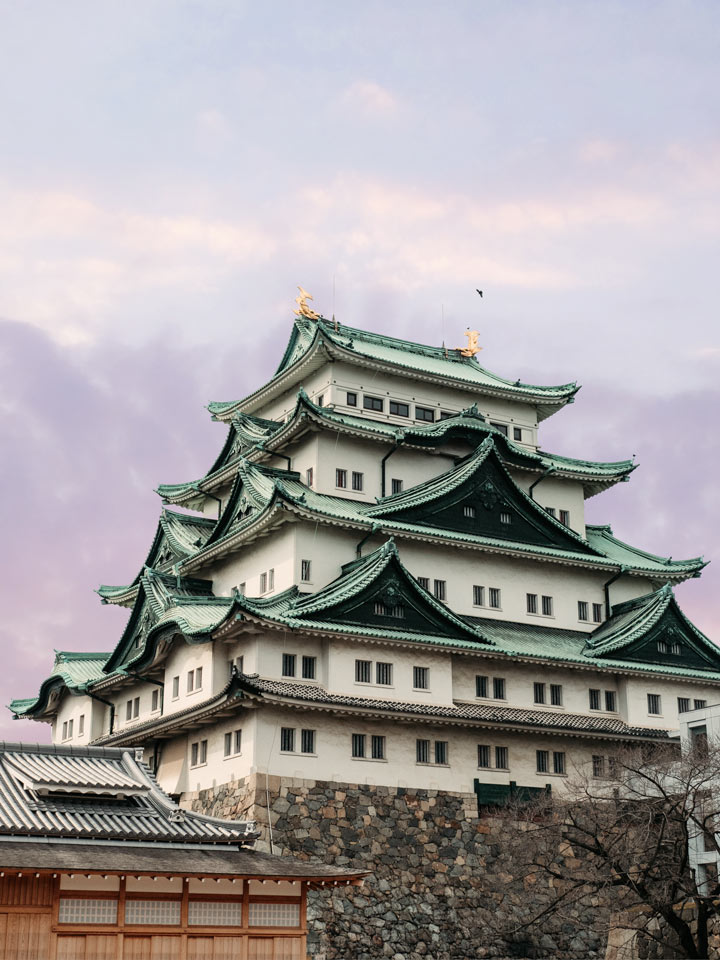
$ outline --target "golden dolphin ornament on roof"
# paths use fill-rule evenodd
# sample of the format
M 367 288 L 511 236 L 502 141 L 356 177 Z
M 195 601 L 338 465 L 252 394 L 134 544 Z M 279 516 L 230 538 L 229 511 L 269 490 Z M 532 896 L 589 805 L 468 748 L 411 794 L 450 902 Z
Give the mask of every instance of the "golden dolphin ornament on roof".
M 474 357 L 482 348 L 478 345 L 479 331 L 475 330 L 471 331 L 468 327 L 464 335 L 469 339 L 466 347 L 457 348 L 460 354 L 465 357 Z
M 312 295 L 307 292 L 302 286 L 298 285 L 298 290 L 300 291 L 300 295 L 294 299 L 298 305 L 298 309 L 293 312 L 298 316 L 302 316 L 314 320 L 318 319 L 319 315 L 310 308 L 307 303 L 307 300 L 313 300 Z

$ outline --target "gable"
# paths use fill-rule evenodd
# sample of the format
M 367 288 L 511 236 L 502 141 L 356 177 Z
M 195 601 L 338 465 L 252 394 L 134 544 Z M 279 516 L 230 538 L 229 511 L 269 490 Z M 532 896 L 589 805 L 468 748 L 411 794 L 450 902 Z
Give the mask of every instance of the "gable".
M 715 655 L 713 649 L 705 644 L 700 643 L 698 638 L 683 619 L 671 607 L 645 635 L 631 643 L 624 650 L 612 652 L 613 659 L 621 659 L 644 664 L 654 664 L 699 670 L 705 670 L 717 672 L 720 668 L 720 648 Z

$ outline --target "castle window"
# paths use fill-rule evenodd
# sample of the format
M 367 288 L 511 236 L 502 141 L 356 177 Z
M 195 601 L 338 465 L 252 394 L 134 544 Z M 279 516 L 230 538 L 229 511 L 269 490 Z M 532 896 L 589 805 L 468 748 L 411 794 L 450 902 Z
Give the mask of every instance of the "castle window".
M 495 768 L 505 770 L 509 769 L 509 752 L 507 747 L 495 746 Z
M 617 707 L 616 704 L 616 691 L 605 691 L 605 710 L 608 712 L 616 712 Z
M 195 767 L 206 764 L 207 760 L 208 741 L 206 739 L 191 744 L 191 757 L 190 766 Z
M 179 696 L 179 689 L 180 677 L 175 675 L 172 680 L 172 699 L 177 699 Z
M 352 471 L 352 489 L 357 492 L 362 492 L 363 488 L 364 479 L 364 475 L 362 472 Z
M 365 660 L 355 659 L 355 681 L 359 683 L 371 683 L 371 660 Z
M 490 768 L 490 745 L 478 745 L 477 748 L 478 760 L 477 764 L 479 768 Z
M 386 758 L 385 748 L 386 742 L 385 736 L 379 735 L 373 735 L 371 738 L 371 759 L 382 760 Z
M 546 507 L 544 508 L 547 514 L 554 518 L 556 518 L 556 508 L 554 507 Z
M 557 775 L 563 775 L 566 773 L 565 752 L 553 751 L 553 772 Z
M 522 441 L 522 429 L 518 427 L 513 427 L 513 439 L 516 441 Z
M 301 582 L 311 582 L 311 560 L 301 560 Z
M 376 662 L 376 683 L 380 685 L 392 685 L 393 664 L 388 662 Z
M 281 727 L 280 746 L 280 752 L 295 752 L 295 729 L 293 728 Z
M 347 488 L 347 471 L 344 469 L 336 469 L 336 488 L 343 489 Z
M 429 668 L 425 667 L 413 666 L 413 689 L 429 689 Z
M 441 601 L 446 601 L 446 581 L 442 580 L 434 579 L 434 594 L 435 598 Z
M 512 518 L 510 513 L 506 511 L 502 511 L 499 516 L 500 522 L 505 525 L 510 525 L 512 521 Z
M 563 701 L 562 688 L 562 684 L 550 684 L 550 701 L 552 706 L 562 706 Z
M 546 684 L 541 682 L 536 682 L 533 684 L 534 692 L 534 703 L 537 704 L 544 705 L 546 697 Z
M 592 755 L 592 776 L 595 778 L 605 778 L 605 758 L 601 755 Z
M 129 721 L 138 717 L 139 713 L 140 698 L 136 696 L 136 698 L 128 700 L 126 704 L 126 721 Z
M 526 600 L 527 612 L 531 614 L 536 614 L 538 610 L 537 601 L 538 598 L 536 594 L 527 593 L 526 596 Z
M 506 700 L 506 684 L 504 678 L 493 677 L 493 699 Z
M 151 712 L 156 712 L 159 710 L 160 702 L 160 689 L 153 689 L 151 696 Z
M 324 394 L 319 394 L 318 396 L 317 394 L 316 405 L 321 408 L 324 404 Z
M 68 739 L 68 723 L 66 720 L 62 725 L 62 739 L 63 741 Z
M 439 420 L 444 420 L 449 419 L 455 416 L 453 412 L 441 410 L 439 416 Z
M 236 756 L 241 754 L 242 736 L 242 729 L 237 729 L 234 731 L 225 733 L 224 738 L 224 757 Z
M 484 606 L 485 600 L 485 590 L 484 586 L 478 585 L 473 585 L 473 605 L 478 606 Z
M 553 598 L 550 596 L 542 596 L 542 614 L 545 616 L 553 616 Z
M 589 612 L 588 605 L 587 601 L 578 601 L 578 619 L 581 621 L 587 621 Z
M 603 616 L 602 617 L 603 611 L 602 604 L 598 603 L 592 603 L 593 615 L 593 622 L 598 623 L 602 622 Z
M 475 679 L 476 689 L 476 697 L 481 698 L 488 698 L 488 677 L 484 675 L 476 675 Z
M 274 589 L 275 583 L 275 575 L 274 568 L 270 568 L 268 572 L 268 590 L 271 591 Z
M 309 488 L 313 486 L 314 478 L 314 469 L 311 467 L 306 469 L 306 484 Z
M 391 494 L 399 494 L 403 489 L 403 479 L 392 478 L 391 481 Z
M 546 750 L 536 750 L 536 771 L 539 773 L 547 773 L 549 770 L 549 752 Z
M 661 696 L 657 694 L 647 694 L 648 714 L 651 715 L 661 715 Z
M 589 691 L 589 710 L 601 710 L 601 693 L 600 689 L 590 688 Z
M 346 403 L 348 406 L 357 407 L 357 392 L 346 392 Z
M 409 405 L 405 403 L 389 400 L 389 411 L 391 415 L 405 417 L 409 417 Z
M 416 405 L 415 412 L 416 419 L 428 422 L 434 422 L 435 417 L 433 409 L 422 407 Z
M 678 709 L 678 713 L 690 712 L 690 698 L 678 697 L 677 699 Z
M 282 677 L 296 677 L 296 655 L 294 654 L 283 653 L 282 658 Z
M 489 590 L 489 604 L 490 608 L 499 609 L 501 608 L 501 592 L 499 588 L 492 588 L 492 586 Z
M 267 572 L 260 573 L 259 582 L 259 592 L 262 594 L 267 592 Z
M 351 742 L 352 758 L 365 758 L 365 752 L 366 734 L 357 734 L 352 734 Z
M 476 514 L 476 508 L 471 505 L 463 505 L 463 516 L 467 518 L 475 518 Z
M 559 512 L 559 518 L 561 523 L 566 526 L 570 527 L 570 514 L 568 510 L 562 509 Z
M 695 699 L 693 707 L 694 710 L 704 709 L 707 705 L 707 701 L 704 699 Z
M 84 729 L 85 715 L 81 714 L 78 719 L 78 736 L 82 736 L 84 733 Z M 155 691 L 156 694 L 159 691 Z
M 416 739 L 416 762 L 426 764 L 430 762 L 430 741 L 427 739 Z
M 440 765 L 448 765 L 449 761 L 449 746 L 448 741 L 435 741 L 434 746 L 434 750 L 435 764 Z
M 508 426 L 504 424 L 496 422 L 490 421 L 490 425 L 500 431 L 504 436 L 508 437 Z
M 363 405 L 365 409 L 377 412 L 382 412 L 384 408 L 384 402 L 382 398 L 379 398 L 365 395 L 363 398 Z
M 667 654 L 669 651 L 667 642 L 663 639 L 659 639 L 657 642 L 657 651 L 662 654 Z
M 417 577 L 417 581 L 420 587 L 426 590 L 429 590 L 429 578 L 425 577 Z
M 314 656 L 310 656 L 302 655 L 302 678 L 312 680 L 316 679 L 316 668 L 317 658 Z
M 315 754 L 315 730 L 307 729 L 301 729 L 301 752 L 304 754 Z
M 239 674 L 243 673 L 244 657 L 239 655 L 238 657 L 232 658 L 227 661 L 228 669 L 228 679 L 232 678 L 235 671 Z

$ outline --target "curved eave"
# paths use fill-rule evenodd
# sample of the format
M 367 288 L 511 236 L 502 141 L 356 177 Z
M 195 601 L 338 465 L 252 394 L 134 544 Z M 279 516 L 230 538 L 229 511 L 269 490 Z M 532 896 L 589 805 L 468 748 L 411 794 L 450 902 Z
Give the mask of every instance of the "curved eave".
M 112 586 L 102 585 L 94 591 L 99 595 L 102 603 L 127 607 L 132 607 L 136 600 L 139 588 L 137 582 L 127 586 Z
M 163 503 L 181 506 L 188 509 L 201 510 L 209 498 L 202 490 L 202 485 L 206 478 L 202 480 L 180 484 L 160 484 L 154 491 L 162 498 Z
M 645 571 L 651 578 L 660 579 L 668 577 L 675 579 L 685 579 L 699 576 L 702 569 L 709 563 L 702 556 L 678 561 L 652 554 L 642 550 L 620 540 L 613 535 L 610 525 L 587 525 L 586 530 L 598 536 L 600 540 L 608 542 L 611 546 L 604 551 L 602 547 L 597 546 L 608 558 L 616 563 L 626 565 L 630 559 L 634 568 Z M 612 550 L 613 546 L 621 552 L 613 554 Z

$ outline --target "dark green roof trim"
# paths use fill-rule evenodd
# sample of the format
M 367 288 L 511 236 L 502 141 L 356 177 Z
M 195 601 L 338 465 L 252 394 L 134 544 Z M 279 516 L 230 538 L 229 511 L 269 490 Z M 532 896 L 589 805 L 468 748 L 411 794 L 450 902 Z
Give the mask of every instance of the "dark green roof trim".
M 647 552 L 623 542 L 613 535 L 611 525 L 587 525 L 586 530 L 588 540 L 596 550 L 619 564 L 633 566 L 651 571 L 670 573 L 674 571 L 683 572 L 687 571 L 691 576 L 699 576 L 701 571 L 709 563 L 701 556 L 678 561 Z

